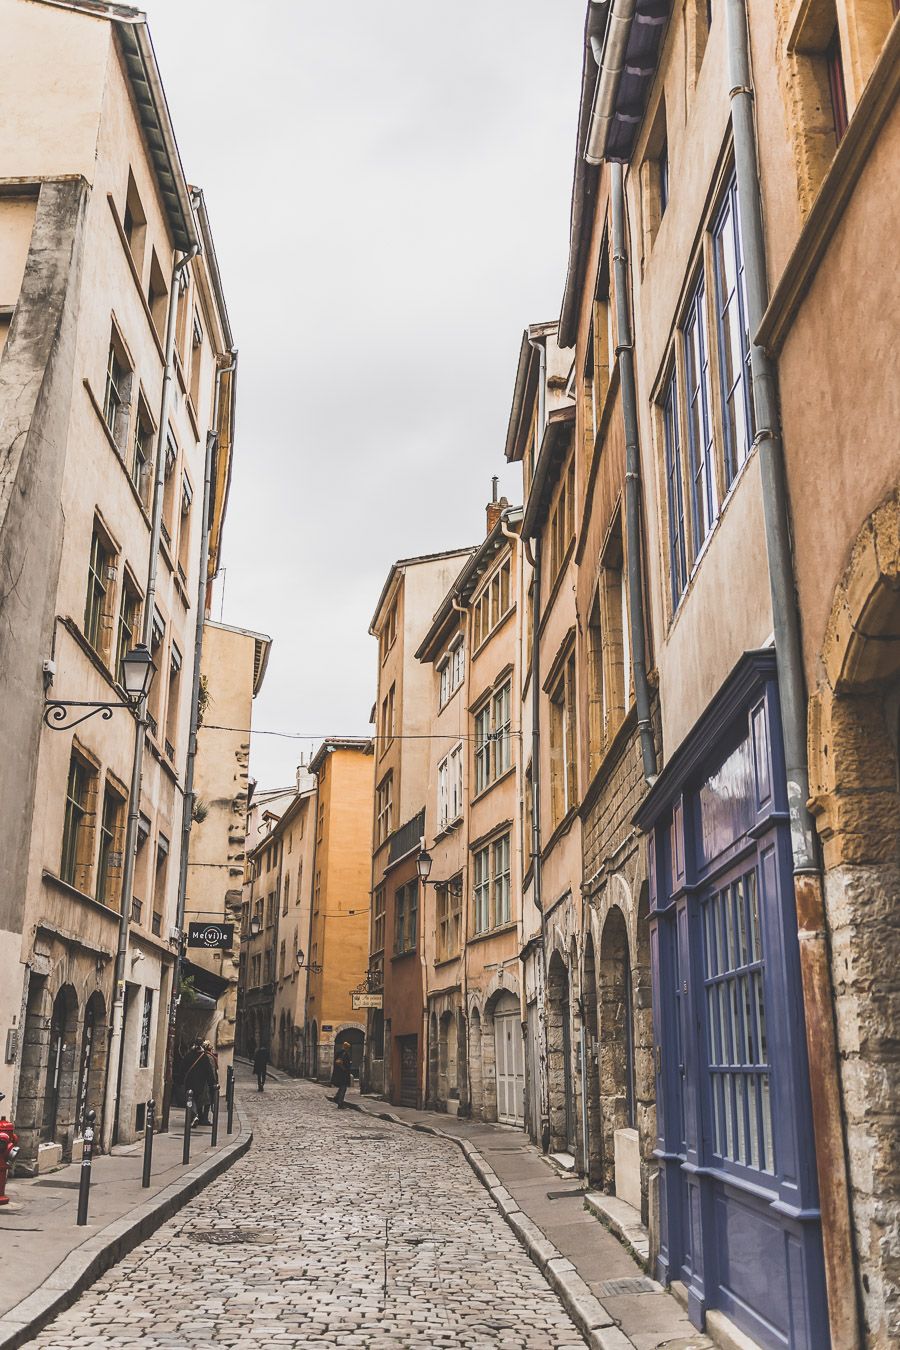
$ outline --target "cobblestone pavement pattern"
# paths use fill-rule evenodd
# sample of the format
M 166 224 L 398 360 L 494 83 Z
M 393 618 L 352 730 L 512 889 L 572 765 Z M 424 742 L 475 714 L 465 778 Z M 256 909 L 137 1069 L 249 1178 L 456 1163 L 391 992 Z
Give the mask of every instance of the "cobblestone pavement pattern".
M 318 1086 L 292 1083 L 242 1095 L 242 1108 L 256 1135 L 250 1152 L 104 1276 L 31 1343 L 56 1350 L 120 1347 L 365 1347 L 369 1350 L 469 1347 L 508 1350 L 583 1350 L 584 1341 L 454 1144 L 350 1111 L 338 1112 Z

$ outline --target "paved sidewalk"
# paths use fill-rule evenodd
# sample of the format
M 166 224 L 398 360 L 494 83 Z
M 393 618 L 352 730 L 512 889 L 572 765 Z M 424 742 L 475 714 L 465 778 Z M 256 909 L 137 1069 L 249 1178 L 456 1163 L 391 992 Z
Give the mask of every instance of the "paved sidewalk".
M 76 1224 L 80 1163 L 74 1163 L 34 1178 L 11 1179 L 7 1187 L 11 1205 L 0 1208 L 0 1234 L 4 1255 L 4 1277 L 0 1291 L 0 1347 L 19 1322 L 26 1323 L 52 1288 L 61 1296 L 69 1283 L 75 1291 L 85 1286 L 83 1275 L 96 1267 L 102 1269 L 129 1248 L 129 1236 L 135 1232 L 137 1241 L 161 1222 L 249 1144 L 250 1137 L 237 1114 L 232 1135 L 227 1134 L 224 1098 L 220 1113 L 218 1146 L 212 1149 L 210 1127 L 194 1127 L 189 1165 L 182 1164 L 184 1111 L 172 1109 L 170 1133 L 155 1135 L 150 1188 L 142 1189 L 143 1142 L 114 1148 L 110 1155 L 98 1155 L 93 1158 L 88 1224 L 79 1228 Z
M 516 1222 L 515 1213 L 505 1215 L 532 1256 L 553 1282 L 555 1258 L 560 1256 L 574 1267 L 574 1271 L 587 1288 L 625 1338 L 619 1342 L 601 1329 L 596 1336 L 596 1344 L 631 1346 L 638 1350 L 707 1350 L 714 1342 L 693 1327 L 678 1301 L 647 1274 L 621 1242 L 585 1206 L 581 1179 L 560 1175 L 519 1129 L 456 1118 L 451 1115 L 394 1106 L 379 1099 L 353 1094 L 347 1102 L 376 1117 L 386 1114 L 410 1126 L 439 1131 L 464 1143 L 475 1171 L 494 1194 L 499 1180 L 499 1193 L 494 1195 L 502 1210 L 519 1209 L 526 1217 L 526 1223 Z M 540 1242 L 541 1236 L 557 1250 L 551 1253 Z M 514 1204 L 510 1207 L 503 1198 L 507 1191 Z

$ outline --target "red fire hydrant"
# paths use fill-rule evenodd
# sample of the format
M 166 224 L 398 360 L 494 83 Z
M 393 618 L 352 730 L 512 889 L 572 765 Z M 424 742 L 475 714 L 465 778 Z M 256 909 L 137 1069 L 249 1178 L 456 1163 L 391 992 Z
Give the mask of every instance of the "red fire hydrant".
M 0 1207 L 10 1202 L 6 1192 L 6 1183 L 10 1166 L 18 1152 L 19 1137 L 15 1132 L 13 1122 L 6 1118 L 5 1114 L 0 1114 Z M 0 1094 L 1 1101 L 4 1094 Z

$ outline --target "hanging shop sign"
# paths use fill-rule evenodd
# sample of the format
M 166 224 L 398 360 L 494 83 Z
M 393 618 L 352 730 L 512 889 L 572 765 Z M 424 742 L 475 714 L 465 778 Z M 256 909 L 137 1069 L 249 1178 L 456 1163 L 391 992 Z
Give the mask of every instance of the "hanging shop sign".
M 233 947 L 234 923 L 193 923 L 189 923 L 187 944 L 188 948 L 200 948 L 210 950 L 231 950 Z
M 353 992 L 352 997 L 352 1006 L 354 1010 L 369 1009 L 382 1009 L 383 1005 L 383 993 L 371 993 Z

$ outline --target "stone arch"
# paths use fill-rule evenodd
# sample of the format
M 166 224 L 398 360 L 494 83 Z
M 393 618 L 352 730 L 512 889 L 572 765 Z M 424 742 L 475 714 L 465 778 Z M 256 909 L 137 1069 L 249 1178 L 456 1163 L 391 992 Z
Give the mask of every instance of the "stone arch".
M 309 1049 L 309 1064 L 308 1068 L 309 1076 L 314 1079 L 318 1079 L 319 1065 L 319 1048 L 318 1025 L 314 1019 L 311 1028 L 311 1033 Z
M 853 1224 L 860 1268 L 867 1272 L 862 1297 L 872 1338 L 887 1337 L 891 1291 L 900 1288 L 900 1246 L 885 1242 L 900 1204 L 900 1173 L 896 1161 L 896 1141 L 900 1128 L 900 1044 L 896 1031 L 896 1011 L 900 994 L 900 927 L 897 898 L 900 893 L 900 497 L 898 493 L 874 512 L 856 540 L 847 569 L 837 587 L 820 657 L 817 688 L 810 700 L 809 731 L 810 791 L 823 851 L 826 924 L 830 936 L 835 1017 L 847 1138 Z
M 470 1110 L 467 1041 L 467 1019 L 464 1011 L 461 1007 L 457 1012 L 455 1032 L 457 1045 L 457 1061 L 459 1108 L 460 1114 L 467 1114 Z
M 480 1011 L 475 1003 L 470 1009 L 469 1020 L 468 1053 L 470 1097 L 472 1114 L 476 1118 L 483 1118 L 482 1034 L 482 1023 Z
M 436 1011 L 432 1011 L 429 1018 L 427 1101 L 434 1106 L 440 1099 L 440 1037 Z
M 599 983 L 600 1103 L 602 1130 L 602 1181 L 608 1190 L 615 1190 L 615 1148 L 617 1131 L 636 1130 L 635 1041 L 632 988 L 633 976 L 626 920 L 618 905 L 612 905 L 607 913 L 601 934 Z
M 352 1077 L 359 1077 L 365 1049 L 365 1029 L 358 1023 L 351 1022 L 339 1026 L 334 1039 L 335 1055 L 345 1042 L 350 1044 Z
M 589 1180 L 593 1183 L 601 1183 L 603 1175 L 602 1119 L 600 1101 L 599 1058 L 599 1033 L 596 964 L 593 934 L 588 930 L 584 945 L 581 982 L 584 1029 L 586 1036 L 588 1143 L 588 1166 Z
M 452 1011 L 448 1010 L 441 1015 L 438 1034 L 439 1038 L 438 1093 L 440 1101 L 458 1100 L 458 1054 L 456 1020 Z
M 574 1120 L 571 1060 L 571 1015 L 569 973 L 558 946 L 555 945 L 550 957 L 547 974 L 547 1057 L 550 1148 L 552 1152 L 566 1151 L 575 1147 L 575 1124 Z
M 83 1131 L 87 1112 L 92 1109 L 96 1112 L 97 1127 L 101 1126 L 107 1057 L 107 1023 L 105 999 L 100 991 L 95 991 L 90 997 L 86 1005 L 81 1030 L 75 1124 L 78 1131 Z
M 647 1221 L 646 1204 L 650 1174 L 656 1165 L 653 1158 L 653 1151 L 656 1145 L 656 1090 L 655 1057 L 652 1010 L 652 979 L 649 914 L 649 882 L 644 878 L 640 886 L 633 947 L 635 954 L 632 983 L 634 1031 L 636 1118 L 640 1144 L 643 1218 Z
M 78 1035 L 78 999 L 72 984 L 63 984 L 57 993 L 52 1006 L 41 1128 L 42 1139 L 46 1142 L 62 1143 L 64 1157 L 70 1154 L 77 1107 Z

